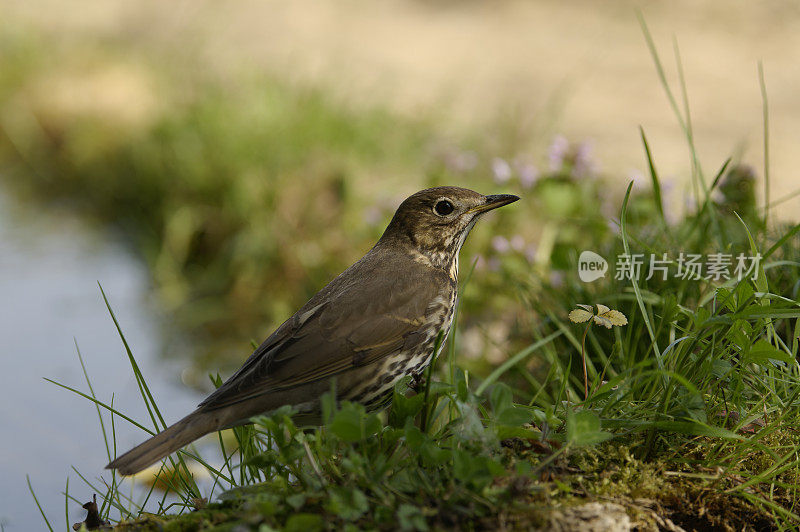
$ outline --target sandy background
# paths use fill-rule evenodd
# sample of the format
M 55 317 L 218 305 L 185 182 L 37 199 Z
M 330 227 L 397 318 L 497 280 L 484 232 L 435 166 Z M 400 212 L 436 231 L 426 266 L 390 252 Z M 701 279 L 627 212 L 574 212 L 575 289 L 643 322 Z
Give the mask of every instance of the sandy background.
M 638 126 L 645 127 L 662 176 L 685 182 L 690 174 L 686 141 L 660 85 L 635 12 L 641 9 L 650 27 L 674 90 L 678 89 L 672 37 L 680 46 L 687 83 L 697 147 L 706 174 L 713 174 L 728 156 L 740 158 L 763 173 L 762 105 L 757 72 L 757 61 L 763 61 L 770 105 L 772 200 L 798 189 L 796 171 L 800 133 L 800 6 L 793 1 L 701 1 L 641 2 L 618 0 L 611 2 L 505 1 L 501 2 L 316 0 L 274 1 L 153 1 L 89 0 L 79 5 L 61 0 L 33 2 L 6 0 L 3 11 L 14 19 L 68 39 L 109 38 L 130 40 L 145 55 L 176 49 L 200 58 L 205 66 L 233 74 L 246 70 L 264 70 L 297 82 L 319 84 L 354 104 L 384 103 L 404 114 L 435 115 L 444 131 L 457 131 L 462 127 L 483 128 L 491 135 L 503 121 L 513 123 L 540 156 L 553 135 L 561 133 L 574 140 L 590 139 L 604 171 L 622 182 L 645 167 Z M 800 200 L 795 198 L 779 207 L 783 215 L 796 213 Z

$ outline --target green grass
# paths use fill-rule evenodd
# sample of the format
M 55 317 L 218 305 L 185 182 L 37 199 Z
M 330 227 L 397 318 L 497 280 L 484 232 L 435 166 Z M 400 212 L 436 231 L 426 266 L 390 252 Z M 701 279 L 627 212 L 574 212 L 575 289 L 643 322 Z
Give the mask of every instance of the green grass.
M 225 460 L 219 469 L 201 461 L 214 479 L 212 488 L 201 488 L 189 473 L 194 451 L 182 451 L 161 471 L 161 483 L 132 494 L 112 472 L 100 478 L 75 471 L 89 489 L 102 495 L 100 516 L 133 528 L 176 530 L 249 528 L 294 530 L 433 529 L 527 528 L 548 523 L 552 510 L 591 501 L 616 501 L 642 526 L 666 517 L 681 526 L 792 529 L 800 523 L 796 489 L 799 475 L 800 370 L 797 360 L 800 325 L 800 226 L 778 226 L 756 199 L 754 170 L 727 160 L 710 179 L 696 155 L 685 80 L 676 47 L 681 94 L 672 93 L 652 39 L 642 23 L 662 84 L 686 138 L 692 166 L 693 210 L 676 217 L 644 130 L 641 136 L 651 184 L 601 198 L 609 183 L 590 169 L 580 145 L 562 145 L 557 164 L 533 182 L 523 182 L 519 168 L 501 188 L 524 196 L 521 202 L 475 229 L 461 262 L 480 254 L 462 287 L 457 325 L 419 395 L 398 387 L 388 415 L 366 414 L 361 406 L 325 400 L 325 426 L 304 431 L 293 424 L 289 407 L 256 419 L 256 425 L 218 436 Z M 52 115 L 30 102 L 3 116 L 0 161 L 15 190 L 47 205 L 64 205 L 117 229 L 150 267 L 156 292 L 182 328 L 211 350 L 242 358 L 244 338 L 279 321 L 374 241 L 399 198 L 375 199 L 381 190 L 452 182 L 489 190 L 493 152 L 465 138 L 442 150 L 432 123 L 399 119 L 379 109 L 355 110 L 317 90 L 299 89 L 271 79 L 245 79 L 240 83 L 153 69 L 153 75 L 176 89 L 166 94 L 167 104 L 144 124 L 123 128 L 95 115 Z M 61 384 L 95 404 L 109 459 L 117 453 L 115 427 L 125 421 L 152 435 L 166 424 L 115 318 L 148 415 L 144 422 L 129 418 L 108 398 L 96 398 L 87 373 L 85 390 Z M 676 276 L 680 253 L 761 255 L 755 274 L 741 279 L 692 279 Z M 0 95 L 6 103 L 19 96 L 17 90 L 53 65 L 36 54 L 40 44 L 14 39 L 27 61 L 9 64 L 0 77 Z M 578 305 L 604 304 L 627 315 L 628 325 L 611 329 L 572 324 L 566 314 Z M 643 269 L 666 254 L 668 278 L 614 279 L 617 256 L 644 254 Z M 612 269 L 606 279 L 585 284 L 576 277 L 578 253 L 589 248 L 609 260 Z M 504 345 L 492 346 L 492 335 L 470 333 L 502 325 Z M 65 488 L 65 501 L 79 502 L 74 484 Z M 589 396 L 585 398 L 582 353 L 586 356 Z M 492 363 L 484 355 L 502 349 L 502 362 Z M 522 245 L 492 241 L 492 235 L 521 240 Z M 765 148 L 769 144 L 764 77 Z M 375 175 L 387 176 L 378 188 L 369 186 Z
M 665 222 L 642 216 L 653 196 L 633 197 L 630 187 L 621 206 L 621 235 L 594 244 L 605 257 L 624 252 L 715 252 L 718 239 L 711 231 L 726 231 L 728 251 L 761 252 L 762 261 L 753 278 L 715 282 L 680 279 L 627 281 L 610 279 L 590 285 L 568 277 L 555 287 L 546 279 L 519 278 L 513 263 L 502 274 L 527 294 L 530 313 L 539 317 L 529 334 L 537 339 L 483 380 L 441 359 L 424 392 L 412 396 L 399 386 L 387 417 L 366 413 L 360 405 L 325 400 L 325 426 L 304 432 L 293 424 L 289 407 L 256 419 L 255 428 L 236 429 L 236 443 L 221 469 L 212 471 L 221 500 L 195 511 L 200 494 L 187 475 L 171 476 L 183 465 L 176 461 L 164 471 L 179 499 L 169 508 L 182 516 L 145 515 L 128 526 L 177 530 L 240 525 L 292 530 L 489 528 L 499 522 L 522 528 L 547 524 L 552 509 L 594 500 L 619 502 L 641 523 L 651 522 L 656 514 L 687 526 L 722 526 L 787 529 L 799 523 L 796 487 L 800 472 L 796 426 L 800 418 L 800 370 L 796 362 L 800 316 L 796 226 L 770 235 L 757 218 L 748 222 L 711 201 L 668 231 L 654 231 Z M 583 328 L 565 319 L 576 303 L 603 302 L 625 313 L 630 323 L 610 330 L 594 326 L 585 334 L 591 395 L 585 401 L 579 360 Z M 123 501 L 113 478 L 105 493 L 105 516 L 135 517 L 148 500 Z M 130 352 L 131 367 L 141 384 L 143 400 L 157 409 Z M 567 267 L 577 268 L 574 256 L 567 256 Z M 653 501 L 650 509 L 641 507 L 641 498 Z M 163 426 L 155 413 L 150 423 Z

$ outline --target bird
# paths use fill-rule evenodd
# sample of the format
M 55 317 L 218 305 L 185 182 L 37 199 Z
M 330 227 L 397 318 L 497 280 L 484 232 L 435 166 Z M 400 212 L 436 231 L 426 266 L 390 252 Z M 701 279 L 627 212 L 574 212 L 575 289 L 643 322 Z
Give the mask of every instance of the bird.
M 433 357 L 438 335 L 447 338 L 456 306 L 460 249 L 477 220 L 487 212 L 519 200 L 518 196 L 508 194 L 486 195 L 456 186 L 441 186 L 420 191 L 402 201 L 380 239 L 364 256 L 336 277 L 264 340 L 239 369 L 185 417 L 109 463 L 106 467 L 125 475 L 135 474 L 208 433 L 249 423 L 253 417 L 273 411 L 285 405 L 293 405 L 298 414 L 318 423 L 321 408 L 320 396 L 335 388 L 336 400 L 362 403 L 368 411 L 380 411 L 390 403 L 395 384 L 408 375 L 418 381 Z

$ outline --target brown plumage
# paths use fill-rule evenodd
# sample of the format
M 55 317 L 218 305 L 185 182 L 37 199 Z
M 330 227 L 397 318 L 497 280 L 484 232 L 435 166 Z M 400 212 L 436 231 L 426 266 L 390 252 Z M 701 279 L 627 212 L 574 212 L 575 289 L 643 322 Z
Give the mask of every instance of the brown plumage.
M 196 410 L 165 430 L 105 466 L 126 475 L 138 472 L 207 433 L 247 423 L 251 418 L 288 404 L 295 405 L 308 421 L 319 415 L 319 397 L 331 389 L 331 379 L 336 381 L 337 399 L 360 402 L 373 410 L 386 407 L 395 384 L 406 375 L 418 377 L 430 361 L 435 341 L 440 331 L 446 336 L 449 331 L 457 295 L 458 251 L 480 214 L 520 199 L 511 195 L 485 196 L 470 190 L 456 187 L 436 187 L 418 192 L 402 202 L 381 238 L 367 254 L 328 284 L 263 342 L 236 373 L 200 404 Z

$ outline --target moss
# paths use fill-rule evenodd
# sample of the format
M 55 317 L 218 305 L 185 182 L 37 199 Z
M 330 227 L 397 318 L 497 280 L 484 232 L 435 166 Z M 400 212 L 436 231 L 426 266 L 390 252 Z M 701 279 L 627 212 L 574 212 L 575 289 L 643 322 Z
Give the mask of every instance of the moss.
M 484 493 L 491 505 L 476 498 L 471 505 L 450 506 L 434 499 L 418 500 L 420 508 L 429 508 L 424 522 L 433 530 L 495 530 L 500 524 L 509 529 L 535 529 L 549 526 L 554 512 L 597 502 L 623 507 L 638 530 L 658 530 L 669 522 L 689 530 L 770 530 L 775 527 L 773 518 L 767 510 L 728 489 L 736 482 L 735 478 L 711 472 L 705 466 L 679 465 L 665 460 L 645 461 L 635 458 L 630 447 L 612 441 L 597 448 L 582 450 L 539 471 L 538 477 L 514 474 L 522 460 L 535 471 L 542 465 L 539 455 L 511 450 L 507 452 L 508 475 L 500 476 Z M 392 530 L 396 528 L 398 507 L 372 508 L 358 520 L 351 522 L 327 511 L 324 498 L 309 496 L 299 510 L 288 504 L 287 497 L 265 487 L 237 492 L 235 502 L 211 505 L 207 508 L 178 516 L 159 517 L 151 516 L 121 525 L 119 530 L 227 530 L 238 524 L 251 528 L 263 525 L 281 530 L 297 512 L 321 516 L 325 530 L 342 530 L 349 523 L 361 530 Z M 776 434 L 775 438 L 781 441 L 788 436 Z M 752 456 L 755 463 L 765 456 Z

